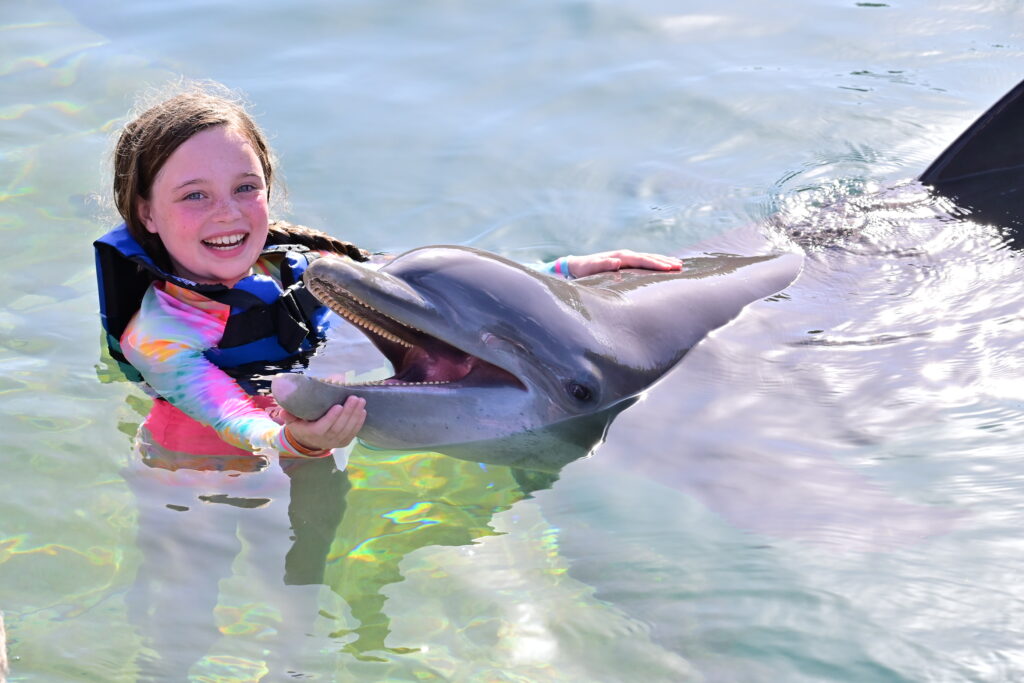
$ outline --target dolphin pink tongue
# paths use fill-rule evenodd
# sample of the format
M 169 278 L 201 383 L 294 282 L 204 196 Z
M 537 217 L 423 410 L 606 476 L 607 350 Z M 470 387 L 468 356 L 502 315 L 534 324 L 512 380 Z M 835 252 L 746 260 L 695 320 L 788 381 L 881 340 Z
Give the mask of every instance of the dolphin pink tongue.
M 436 382 L 453 382 L 464 378 L 479 361 L 475 357 L 450 349 L 434 349 L 432 353 L 421 347 L 412 347 L 404 356 L 401 366 L 396 375 L 389 383 Z

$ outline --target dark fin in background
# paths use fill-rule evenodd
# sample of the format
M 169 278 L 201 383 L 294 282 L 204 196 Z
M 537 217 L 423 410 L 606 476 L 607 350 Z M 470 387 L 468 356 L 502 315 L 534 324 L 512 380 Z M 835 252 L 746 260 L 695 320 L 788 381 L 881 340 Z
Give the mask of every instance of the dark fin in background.
M 1002 228 L 1013 248 L 1024 249 L 1024 82 L 1021 82 L 998 101 L 953 142 L 920 176 L 921 182 L 968 211 L 970 219 Z

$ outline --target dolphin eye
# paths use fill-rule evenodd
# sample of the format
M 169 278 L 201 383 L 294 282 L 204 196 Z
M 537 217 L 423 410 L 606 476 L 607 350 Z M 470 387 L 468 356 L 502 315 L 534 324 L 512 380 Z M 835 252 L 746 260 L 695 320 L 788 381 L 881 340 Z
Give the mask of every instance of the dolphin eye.
M 584 402 L 588 401 L 592 398 L 593 394 L 592 390 L 588 387 L 579 383 L 569 381 L 566 386 L 568 393 L 574 398 L 579 401 Z

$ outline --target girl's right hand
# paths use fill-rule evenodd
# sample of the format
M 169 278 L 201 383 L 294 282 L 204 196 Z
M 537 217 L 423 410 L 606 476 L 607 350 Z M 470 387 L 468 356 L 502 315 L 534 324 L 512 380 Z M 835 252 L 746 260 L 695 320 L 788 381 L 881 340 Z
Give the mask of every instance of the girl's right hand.
M 282 409 L 279 415 L 283 419 L 292 440 L 297 441 L 296 445 L 312 451 L 328 451 L 334 448 L 340 448 L 348 445 L 361 429 L 366 418 L 365 399 L 350 395 L 344 404 L 334 405 L 322 417 L 315 421 L 306 421 L 291 415 Z
M 567 256 L 569 273 L 574 279 L 594 274 L 628 268 L 649 269 L 659 271 L 677 271 L 682 269 L 682 263 L 680 259 L 659 254 L 638 252 L 627 249 L 620 249 L 579 256 Z

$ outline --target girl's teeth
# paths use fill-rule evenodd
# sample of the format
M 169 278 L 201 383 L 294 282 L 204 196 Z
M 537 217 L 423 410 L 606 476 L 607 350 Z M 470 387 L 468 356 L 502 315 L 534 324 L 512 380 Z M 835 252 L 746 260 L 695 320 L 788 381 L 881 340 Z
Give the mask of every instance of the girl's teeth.
M 236 235 L 222 236 L 208 239 L 203 241 L 206 246 L 217 249 L 230 249 L 240 244 L 247 237 L 243 234 Z

